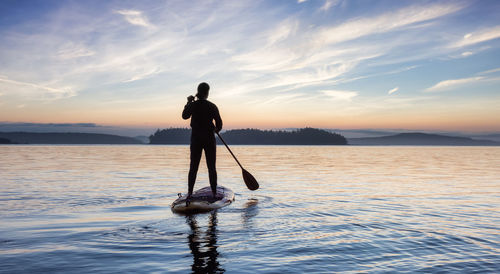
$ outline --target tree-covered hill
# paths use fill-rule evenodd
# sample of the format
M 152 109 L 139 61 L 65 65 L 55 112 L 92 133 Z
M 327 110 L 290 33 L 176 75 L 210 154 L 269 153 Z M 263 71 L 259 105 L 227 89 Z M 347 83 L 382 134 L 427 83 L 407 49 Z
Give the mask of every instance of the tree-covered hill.
M 158 129 L 153 135 L 149 136 L 150 144 L 190 144 L 191 129 L 185 128 L 170 128 L 168 129 L 164 129 L 162 130 Z
M 45 133 L 23 132 L 0 132 L 0 138 L 6 138 L 16 143 L 23 144 L 141 144 L 141 142 L 134 138 L 122 136 L 106 134 L 84 133 Z
M 477 140 L 467 137 L 459 137 L 424 133 L 415 132 L 411 133 L 402 133 L 394 135 L 378 137 L 356 138 L 350 138 L 349 143 L 353 145 L 423 145 L 427 146 L 431 145 L 438 146 L 499 146 L 500 142 L 497 142 L 489 140 Z
M 0 144 L 12 144 L 12 142 L 8 139 L 4 138 L 0 138 Z
M 305 128 L 292 131 L 279 131 L 252 129 L 239 129 L 227 131 L 221 134 L 225 141 L 231 144 L 258 145 L 347 145 L 347 140 L 341 135 L 318 129 L 310 128 Z M 189 144 L 190 138 L 191 130 L 186 128 L 169 128 L 171 129 L 157 130 L 154 134 L 150 136 L 150 144 Z

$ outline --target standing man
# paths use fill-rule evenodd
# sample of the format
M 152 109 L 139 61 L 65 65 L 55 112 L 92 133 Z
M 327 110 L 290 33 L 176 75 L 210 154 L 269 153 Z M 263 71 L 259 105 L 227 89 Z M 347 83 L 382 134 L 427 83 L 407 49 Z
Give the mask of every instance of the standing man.
M 196 97 L 199 99 L 197 101 L 193 95 L 187 98 L 188 101 L 184 108 L 182 115 L 183 119 L 191 119 L 190 125 L 192 130 L 190 149 L 190 168 L 188 176 L 188 199 L 192 196 L 202 152 L 204 149 L 211 188 L 215 201 L 216 199 L 217 176 L 216 169 L 216 143 L 214 131 L 218 133 L 222 128 L 222 120 L 216 105 L 207 100 L 210 88 L 207 83 L 203 82 L 198 85 Z M 213 122 L 215 120 L 215 126 Z

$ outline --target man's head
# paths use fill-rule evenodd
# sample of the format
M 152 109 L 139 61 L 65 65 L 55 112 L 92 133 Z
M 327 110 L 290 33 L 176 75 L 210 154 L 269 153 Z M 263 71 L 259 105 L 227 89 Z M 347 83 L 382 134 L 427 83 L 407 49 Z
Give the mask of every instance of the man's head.
M 209 91 L 210 88 L 208 84 L 204 82 L 203 82 L 198 85 L 197 92 L 196 96 L 200 99 L 206 99 L 208 97 Z

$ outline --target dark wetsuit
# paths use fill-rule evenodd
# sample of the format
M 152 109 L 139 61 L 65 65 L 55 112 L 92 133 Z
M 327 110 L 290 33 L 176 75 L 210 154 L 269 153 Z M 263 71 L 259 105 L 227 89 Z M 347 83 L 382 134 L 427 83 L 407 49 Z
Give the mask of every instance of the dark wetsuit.
M 189 119 L 191 116 L 191 123 L 190 123 L 192 130 L 190 150 L 190 168 L 188 178 L 188 194 L 192 194 L 203 149 L 205 152 L 206 160 L 209 176 L 210 186 L 215 197 L 217 184 L 216 161 L 216 142 L 214 134 L 214 131 L 220 131 L 222 128 L 222 121 L 218 109 L 216 105 L 204 99 L 200 99 L 186 104 L 182 114 L 183 119 Z M 215 125 L 212 123 L 215 119 Z

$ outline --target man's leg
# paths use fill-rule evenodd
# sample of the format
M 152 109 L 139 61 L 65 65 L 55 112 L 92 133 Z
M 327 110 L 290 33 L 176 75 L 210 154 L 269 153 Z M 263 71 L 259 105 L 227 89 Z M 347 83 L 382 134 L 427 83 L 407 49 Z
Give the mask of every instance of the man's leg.
M 188 197 L 192 195 L 196 179 L 198 169 L 202 153 L 202 146 L 196 142 L 193 142 L 193 140 L 191 140 L 190 151 L 190 168 L 188 176 Z
M 205 153 L 207 166 L 209 175 L 209 179 L 211 188 L 214 198 L 216 198 L 216 196 L 217 190 L 216 192 L 217 182 L 216 161 L 216 146 L 215 137 L 213 141 L 214 142 L 208 142 L 210 143 L 205 146 Z

